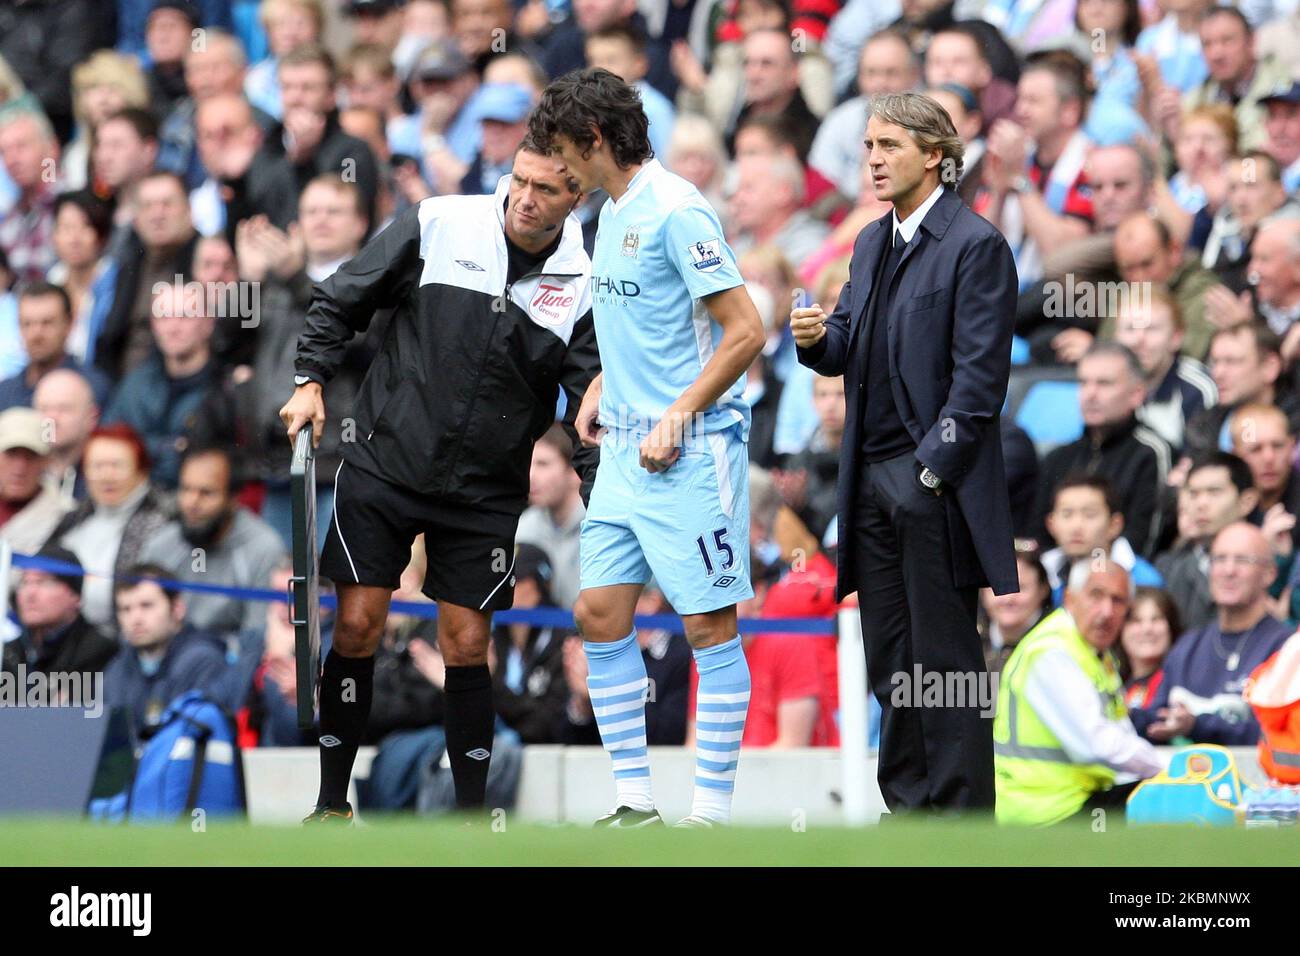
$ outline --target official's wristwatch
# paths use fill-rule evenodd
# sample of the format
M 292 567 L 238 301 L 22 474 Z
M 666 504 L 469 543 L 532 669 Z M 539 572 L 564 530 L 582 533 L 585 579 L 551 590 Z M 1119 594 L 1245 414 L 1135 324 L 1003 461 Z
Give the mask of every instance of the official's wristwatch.
M 300 387 L 316 380 L 309 375 L 301 374 L 295 374 L 294 381 L 295 387 Z
M 927 467 L 923 466 L 920 472 L 919 479 L 923 486 L 932 491 L 937 491 L 942 482 L 938 475 L 937 475 Z

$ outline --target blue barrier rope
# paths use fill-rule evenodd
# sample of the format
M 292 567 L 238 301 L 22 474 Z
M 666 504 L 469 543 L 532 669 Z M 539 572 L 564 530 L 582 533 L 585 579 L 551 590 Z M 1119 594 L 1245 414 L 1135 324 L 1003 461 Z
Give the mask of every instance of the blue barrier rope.
M 770 633 L 816 635 L 835 635 L 837 631 L 835 618 L 745 618 L 737 621 L 741 633 Z M 161 585 L 178 590 L 219 595 L 249 601 L 288 601 L 288 594 L 270 589 L 237 587 L 167 579 L 157 579 Z M 541 627 L 574 628 L 573 612 L 560 607 L 497 611 L 493 616 L 494 623 L 526 623 Z M 38 556 L 14 553 L 11 560 L 15 567 L 62 575 L 86 576 L 87 572 L 81 566 Z M 673 614 L 637 615 L 634 620 L 636 627 L 683 633 L 680 617 Z M 390 606 L 390 612 L 428 619 L 437 619 L 437 604 L 393 600 Z M 320 594 L 321 607 L 335 609 L 337 604 L 336 594 Z

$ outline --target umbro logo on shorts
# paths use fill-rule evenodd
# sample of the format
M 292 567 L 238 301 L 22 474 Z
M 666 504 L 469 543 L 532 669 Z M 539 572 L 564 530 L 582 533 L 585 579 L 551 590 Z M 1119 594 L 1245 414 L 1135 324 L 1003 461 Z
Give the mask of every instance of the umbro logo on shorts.
M 338 738 L 332 735 L 324 735 L 319 738 L 319 744 L 327 748 L 331 748 L 339 745 L 343 742 Z
M 713 585 L 715 587 L 728 587 L 738 579 L 734 576 L 724 574 L 715 581 Z
M 485 270 L 475 262 L 468 260 L 458 259 L 454 262 L 468 270 L 476 272 L 484 272 Z
M 477 761 L 481 761 L 490 757 L 490 751 L 482 748 L 476 748 L 466 753 L 465 756 Z

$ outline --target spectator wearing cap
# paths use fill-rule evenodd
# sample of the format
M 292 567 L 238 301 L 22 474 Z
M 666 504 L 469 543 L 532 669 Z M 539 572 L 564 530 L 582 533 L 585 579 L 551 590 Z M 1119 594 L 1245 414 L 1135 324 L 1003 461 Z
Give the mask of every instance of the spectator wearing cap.
M 921 74 L 916 55 L 902 35 L 887 28 L 869 38 L 861 50 L 857 79 L 857 95 L 836 106 L 827 113 L 817 130 L 808 155 L 808 164 L 831 181 L 843 196 L 850 199 L 858 198 L 864 157 L 863 138 L 867 123 L 869 98 L 880 94 L 909 92 L 917 87 Z
M 533 104 L 528 90 L 519 84 L 488 84 L 480 88 L 474 106 L 480 121 L 482 142 L 478 152 L 454 190 L 463 195 L 481 195 L 494 193 L 502 177 L 510 173 L 514 156 L 527 131 L 527 119 Z
M 35 111 L 11 108 L 0 114 L 0 163 L 18 190 L 17 202 L 0 218 L 0 246 L 7 258 L 9 266 L 18 280 L 42 279 L 57 260 L 51 242 L 56 196 L 56 173 L 60 148 L 53 129 L 45 118 Z
M 28 361 L 24 369 L 15 376 L 0 382 L 0 411 L 11 407 L 32 405 L 36 387 L 43 376 L 54 369 L 67 368 L 82 374 L 91 383 L 97 404 L 106 404 L 111 385 L 105 374 L 99 369 L 85 366 L 69 354 L 67 345 L 72 326 L 71 304 L 66 292 L 61 287 L 42 281 L 25 284 L 19 292 L 19 327 Z
M 1288 194 L 1295 195 L 1300 189 L 1300 81 L 1293 81 L 1261 98 L 1260 102 L 1267 112 L 1264 121 L 1267 138 L 1264 148 L 1277 162 L 1281 170 L 1281 181 Z
M 68 511 L 68 506 L 52 483 L 44 480 L 49 450 L 40 416 L 31 408 L 16 407 L 0 412 L 0 535 L 16 552 L 32 554 L 43 544 Z
M 560 629 L 523 622 L 497 625 L 492 634 L 493 695 L 498 716 L 525 744 L 557 742 L 557 732 L 568 696 L 564 675 L 563 646 L 566 633 Z M 554 605 L 549 588 L 553 573 L 550 559 L 542 549 L 522 543 L 516 550 L 513 574 L 516 582 L 512 610 L 528 610 Z
M 585 515 L 580 489 L 581 480 L 570 464 L 573 450 L 571 438 L 559 423 L 551 426 L 534 445 L 530 473 L 529 507 L 521 514 L 515 541 L 537 546 L 552 558 L 553 575 L 550 584 L 550 593 L 561 607 L 571 608 L 579 592 L 578 561 L 580 528 Z
M 244 92 L 251 104 L 278 121 L 283 118 L 278 72 L 280 58 L 298 47 L 319 44 L 324 26 L 324 11 L 321 0 L 265 0 L 260 5 L 258 17 L 267 39 L 270 55 L 249 69 L 244 78 Z
M 1290 76 L 1282 65 L 1271 59 L 1262 59 L 1256 55 L 1253 28 L 1243 13 L 1234 6 L 1218 6 L 1209 10 L 1201 21 L 1199 31 L 1203 55 L 1209 76 L 1188 92 L 1182 102 L 1182 113 L 1205 104 L 1221 103 L 1232 107 L 1237 123 L 1240 149 L 1252 149 L 1262 147 L 1267 140 L 1265 125 L 1266 107 L 1262 101 L 1280 86 L 1290 86 Z
M 433 161 L 429 158 L 445 152 L 460 163 L 469 163 L 479 150 L 482 132 L 476 117 L 468 105 L 478 87 L 478 77 L 454 40 L 443 38 L 432 42 L 420 55 L 411 71 L 411 95 L 419 108 L 412 116 L 399 117 L 393 129 L 389 129 L 389 141 L 394 152 L 407 156 L 419 156 L 426 181 L 433 182 Z
M 403 10 L 402 34 L 391 57 L 401 83 L 405 83 L 410 77 L 412 69 L 419 55 L 431 42 L 451 35 L 451 12 L 445 0 L 406 0 Z
M 87 441 L 83 463 L 89 496 L 61 519 L 48 539 L 74 552 L 89 574 L 83 588 L 83 613 L 96 627 L 111 630 L 115 622 L 111 591 L 112 580 L 136 562 L 145 545 L 172 516 L 171 504 L 149 482 L 150 461 L 143 441 L 129 426 L 120 424 L 96 427 Z
M 78 573 L 32 567 L 22 571 L 15 593 L 15 607 L 22 630 L 17 638 L 0 647 L 0 671 L 16 673 L 19 665 L 24 665 L 29 673 L 60 674 L 102 671 L 119 649 L 117 642 L 99 632 L 81 614 L 82 576 Z M 39 559 L 73 565 L 79 564 L 76 556 L 66 549 L 51 545 L 43 548 L 35 555 Z
M 200 24 L 200 14 L 194 4 L 185 0 L 156 0 L 145 24 L 145 42 L 149 65 L 146 70 L 151 108 L 158 122 L 162 123 L 186 94 L 184 61 L 192 43 L 193 32 Z

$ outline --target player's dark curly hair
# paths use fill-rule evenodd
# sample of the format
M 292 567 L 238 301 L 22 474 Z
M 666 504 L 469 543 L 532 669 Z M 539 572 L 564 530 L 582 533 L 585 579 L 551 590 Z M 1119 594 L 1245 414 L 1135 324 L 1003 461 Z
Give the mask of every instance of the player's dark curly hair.
M 568 73 L 552 82 L 543 92 L 540 102 L 530 117 L 529 136 L 547 151 L 554 150 L 554 137 L 560 135 L 573 142 L 582 152 L 584 160 L 588 157 L 594 143 L 593 127 L 599 130 L 602 137 L 609 143 L 614 160 L 622 169 L 644 162 L 654 155 L 648 139 L 648 123 L 638 92 L 610 71 L 598 68 L 589 68 Z

